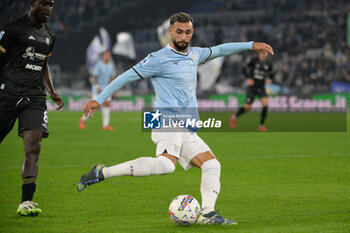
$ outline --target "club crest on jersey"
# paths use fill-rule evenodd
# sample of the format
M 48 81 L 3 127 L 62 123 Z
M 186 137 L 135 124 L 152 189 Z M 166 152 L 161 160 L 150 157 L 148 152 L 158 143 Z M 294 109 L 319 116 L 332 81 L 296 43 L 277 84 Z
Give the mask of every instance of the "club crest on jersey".
M 194 54 L 193 54 L 189 57 L 194 61 L 198 60 L 197 56 Z

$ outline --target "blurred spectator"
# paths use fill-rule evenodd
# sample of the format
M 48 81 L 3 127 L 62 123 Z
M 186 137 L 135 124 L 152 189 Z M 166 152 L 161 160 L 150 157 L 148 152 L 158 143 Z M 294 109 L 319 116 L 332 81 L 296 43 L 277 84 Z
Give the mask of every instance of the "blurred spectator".
M 350 81 L 350 68 L 346 64 L 349 59 L 350 50 L 346 42 L 346 24 L 347 15 L 350 9 L 350 2 L 345 0 L 326 1 L 322 0 L 311 1 L 303 0 L 268 0 L 264 1 L 248 0 L 225 0 L 224 6 L 210 13 L 194 15 L 196 26 L 196 32 L 201 45 L 216 44 L 216 40 L 211 39 L 217 35 L 217 31 L 224 33 L 219 34 L 223 42 L 248 40 L 264 41 L 272 45 L 276 54 L 273 58 L 276 63 L 276 69 L 280 68 L 278 76 L 278 84 L 294 88 L 296 92 L 315 91 L 328 91 L 331 81 Z M 234 78 L 239 79 L 230 83 L 243 84 L 241 75 L 230 74 L 233 65 L 226 62 L 222 71 L 221 81 Z M 218 0 L 210 0 L 214 3 Z
M 350 59 L 350 50 L 346 42 L 347 15 L 350 10 L 350 0 L 316 0 L 312 1 L 304 0 L 192 0 L 193 4 L 186 10 L 194 17 L 196 30 L 192 45 L 197 46 L 210 46 L 231 41 L 243 41 L 250 40 L 267 42 L 272 45 L 275 51 L 275 55 L 272 59 L 277 73 L 274 82 L 278 85 L 291 88 L 296 92 L 319 91 L 328 91 L 332 81 L 350 82 L 350 67 L 347 63 Z M 82 22 L 93 22 L 98 17 L 103 17 L 110 11 L 132 0 L 61 0 L 55 2 L 54 10 L 49 23 L 56 32 L 64 32 L 70 29 L 78 28 Z M 155 13 L 159 17 L 135 19 L 131 18 L 123 22 L 134 37 L 138 61 L 151 51 L 159 49 L 160 46 L 155 29 L 166 19 L 154 9 Z M 243 89 L 244 80 L 239 63 L 249 59 L 250 53 L 244 53 L 225 60 L 220 77 L 218 81 L 227 84 Z M 0 28 L 13 19 L 22 15 L 28 10 L 30 1 L 16 0 L 0 0 Z M 138 7 L 143 4 L 134 4 Z

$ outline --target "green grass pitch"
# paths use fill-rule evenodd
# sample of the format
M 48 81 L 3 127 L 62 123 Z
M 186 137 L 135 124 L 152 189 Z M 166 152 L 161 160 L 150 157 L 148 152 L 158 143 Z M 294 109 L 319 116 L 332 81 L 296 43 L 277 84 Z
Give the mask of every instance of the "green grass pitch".
M 216 206 L 224 216 L 238 222 L 238 226 L 202 226 L 178 227 L 171 222 L 167 213 L 169 204 L 174 197 L 181 194 L 191 194 L 201 202 L 201 198 L 199 189 L 201 172 L 197 167 L 186 172 L 178 165 L 174 173 L 162 176 L 140 177 L 117 177 L 92 186 L 81 192 L 76 192 L 76 185 L 81 174 L 87 170 L 96 162 L 112 165 L 142 156 L 155 156 L 155 146 L 151 140 L 149 132 L 141 132 L 141 113 L 112 113 L 111 122 L 117 129 L 113 132 L 101 131 L 101 112 L 96 113 L 94 119 L 88 121 L 85 132 L 78 129 L 78 122 L 81 112 L 49 112 L 49 120 L 50 138 L 43 139 L 39 168 L 37 191 L 34 201 L 39 203 L 43 211 L 40 217 L 19 217 L 15 213 L 20 201 L 21 185 L 21 169 L 24 153 L 22 140 L 17 135 L 17 125 L 0 146 L 0 232 L 138 232 L 247 232 L 251 233 L 302 232 L 309 233 L 332 232 L 336 233 L 350 232 L 350 142 L 349 115 L 347 132 L 329 133 L 261 133 L 227 132 L 217 133 L 203 132 L 199 134 L 212 149 L 222 165 L 221 190 Z

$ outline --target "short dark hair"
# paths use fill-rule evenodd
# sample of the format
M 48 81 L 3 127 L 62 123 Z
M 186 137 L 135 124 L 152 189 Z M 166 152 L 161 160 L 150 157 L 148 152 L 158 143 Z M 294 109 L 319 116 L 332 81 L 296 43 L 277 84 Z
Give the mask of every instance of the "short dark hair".
M 170 19 L 170 25 L 172 25 L 176 22 L 182 22 L 180 23 L 191 22 L 193 26 L 194 22 L 190 15 L 186 13 L 182 12 L 178 12 L 178 13 L 173 14 Z

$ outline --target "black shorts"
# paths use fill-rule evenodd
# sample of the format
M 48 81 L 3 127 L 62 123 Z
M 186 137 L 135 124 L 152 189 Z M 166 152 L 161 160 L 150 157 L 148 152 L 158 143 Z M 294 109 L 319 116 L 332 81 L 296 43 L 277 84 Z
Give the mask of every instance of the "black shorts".
M 267 97 L 267 92 L 266 94 L 265 86 L 257 87 L 253 86 L 249 86 L 247 89 L 246 94 L 246 98 L 245 103 L 248 104 L 252 104 L 256 95 L 257 96 L 260 98 L 265 97 Z
M 18 118 L 18 135 L 22 137 L 22 130 L 41 130 L 43 133 L 43 137 L 48 137 L 48 122 L 46 101 L 44 97 L 35 97 L 13 98 L 8 98 L 0 97 L 0 143 L 12 129 L 14 125 L 17 118 Z

